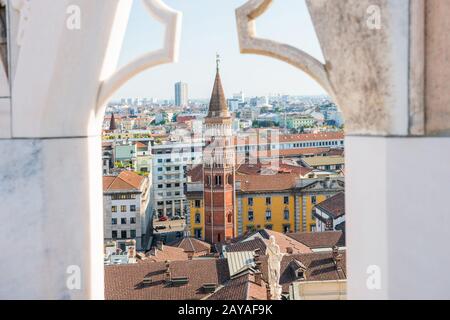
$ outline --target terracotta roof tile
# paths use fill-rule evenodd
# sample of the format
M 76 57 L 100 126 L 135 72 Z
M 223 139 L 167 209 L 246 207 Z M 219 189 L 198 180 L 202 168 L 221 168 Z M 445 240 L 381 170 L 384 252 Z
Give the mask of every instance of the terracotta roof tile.
M 174 247 L 168 246 L 163 246 L 163 250 L 154 249 L 151 253 L 152 254 L 148 255 L 146 260 L 143 261 L 163 262 L 168 260 L 171 261 L 183 261 L 188 260 L 188 254 L 181 248 Z
M 103 176 L 103 191 L 124 190 L 133 190 L 140 191 L 141 186 L 145 179 L 145 177 L 139 175 L 134 172 L 130 171 L 123 171 L 117 176 Z
M 345 193 L 341 192 L 327 199 L 316 205 L 316 209 L 317 208 L 327 213 L 332 217 L 335 219 L 345 214 Z
M 187 252 L 201 253 L 203 252 L 207 254 L 210 253 L 211 249 L 211 245 L 205 242 L 195 238 L 191 237 L 187 237 L 180 239 L 166 245 L 179 248 Z
M 306 267 L 305 276 L 305 281 L 321 281 L 346 279 L 346 258 L 345 251 L 340 251 L 341 258 L 336 265 L 333 259 L 332 252 L 319 252 L 304 254 L 285 255 L 282 260 L 280 274 L 280 283 L 285 293 L 289 292 L 289 287 L 293 282 L 298 280 L 296 277 L 293 269 L 291 263 L 296 260 Z M 268 269 L 267 256 L 260 257 L 261 267 L 263 273 L 263 277 L 267 282 L 268 276 Z
M 341 231 L 327 231 L 323 232 L 303 232 L 289 233 L 285 235 L 292 238 L 312 249 L 327 248 L 332 248 L 333 246 L 337 246 L 341 247 L 345 246 L 345 234 Z
M 285 174 L 263 175 L 248 175 L 236 174 L 236 181 L 240 181 L 240 187 L 243 192 L 258 191 L 281 191 L 290 189 L 294 187 L 296 183 L 299 178 L 298 174 L 292 173 Z
M 166 267 L 164 262 L 156 262 L 146 261 L 137 264 L 105 266 L 105 300 L 198 300 L 204 298 L 209 294 L 202 289 L 203 284 L 214 283 L 218 285 L 224 284 L 229 278 L 227 261 L 224 259 L 202 259 L 198 260 L 178 261 L 170 262 L 171 277 L 189 277 L 188 284 L 175 286 L 164 281 Z M 143 284 L 144 277 L 152 278 L 151 284 Z

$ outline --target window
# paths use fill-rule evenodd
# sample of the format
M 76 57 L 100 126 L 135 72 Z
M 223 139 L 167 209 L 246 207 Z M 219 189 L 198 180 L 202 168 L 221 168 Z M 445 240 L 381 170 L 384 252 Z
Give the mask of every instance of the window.
M 163 163 L 163 159 L 158 159 L 157 163 L 158 162 L 159 163 Z
M 201 206 L 201 200 L 195 200 L 194 202 L 195 208 L 200 208 Z
M 130 205 L 130 212 L 136 212 L 136 205 Z
M 163 170 L 163 168 L 162 167 L 158 167 L 157 170 L 158 172 L 162 172 Z
M 136 238 L 136 230 L 130 230 L 130 238 Z
M 122 239 L 126 239 L 127 237 L 127 231 L 126 230 L 122 230 L 121 233 L 121 237 Z
M 286 196 L 284 198 L 284 204 L 289 204 L 289 198 L 290 197 Z
M 286 209 L 284 211 L 284 218 L 285 220 L 289 220 L 289 211 L 290 210 Z
M 175 187 L 180 187 L 180 183 L 175 183 Z
M 112 218 L 112 223 L 111 221 L 112 225 L 117 225 L 117 218 Z
M 158 186 L 158 189 L 162 189 L 163 187 L 162 183 L 161 185 L 160 183 Z
M 228 223 L 231 223 L 232 221 L 232 214 L 228 214 Z
M 265 214 L 266 221 L 271 221 L 272 217 L 272 213 L 271 210 L 266 210 L 266 216 Z
M 163 176 L 158 176 L 158 180 L 160 181 L 163 180 Z
M 172 186 L 172 184 L 166 184 L 166 188 L 171 188 Z
M 180 196 L 180 192 L 178 191 L 176 191 L 175 194 L 175 196 Z
M 114 200 L 125 200 L 134 199 L 135 197 L 134 195 L 130 194 L 115 194 L 111 196 L 111 199 Z
M 116 211 L 117 213 L 117 206 L 112 206 L 111 208 L 111 212 L 115 213 Z
M 181 170 L 180 169 L 180 167 L 179 166 L 175 166 L 174 170 L 177 171 Z
M 112 239 L 117 239 L 117 232 L 118 231 L 114 230 L 112 232 Z
M 196 213 L 195 216 L 195 222 L 196 224 L 200 224 L 201 222 L 201 217 L 200 213 Z
M 249 197 L 248 199 L 247 197 L 248 203 L 249 206 L 253 206 L 253 198 Z
M 121 208 L 121 212 L 127 212 L 127 208 L 126 205 L 122 205 Z
M 218 175 L 216 176 L 215 177 L 215 184 L 217 185 L 221 185 L 222 183 L 222 176 Z
M 194 229 L 195 238 L 200 239 L 202 238 L 202 229 Z
M 253 221 L 254 219 L 254 214 L 252 210 L 249 210 L 248 213 L 248 221 Z
M 311 196 L 311 202 L 312 204 L 316 204 L 317 201 L 316 196 Z
M 127 219 L 125 218 L 121 218 L 121 222 L 122 226 L 123 224 L 127 224 Z
M 130 220 L 130 224 L 136 224 L 136 218 L 135 217 L 131 217 Z
M 266 205 L 271 205 L 271 197 L 266 197 Z

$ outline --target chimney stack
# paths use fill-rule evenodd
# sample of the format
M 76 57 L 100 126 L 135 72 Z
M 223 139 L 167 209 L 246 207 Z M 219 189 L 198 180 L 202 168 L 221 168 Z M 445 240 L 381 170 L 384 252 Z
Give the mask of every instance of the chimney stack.
M 267 284 L 266 286 L 267 300 L 271 300 L 271 291 L 269 285 Z
M 256 272 L 254 275 L 255 279 L 255 283 L 260 286 L 262 285 L 262 273 L 260 272 Z
M 341 258 L 341 254 L 339 252 L 339 248 L 337 246 L 333 246 L 332 251 L 332 257 L 335 264 L 337 264 L 337 263 Z
M 293 254 L 293 252 L 294 252 L 292 247 L 287 247 L 286 250 L 287 254 Z
M 166 283 L 171 282 L 171 276 L 170 265 L 170 261 L 166 261 L 166 269 L 164 279 Z
M 194 252 L 187 252 L 188 258 L 188 260 L 192 260 L 194 255 Z

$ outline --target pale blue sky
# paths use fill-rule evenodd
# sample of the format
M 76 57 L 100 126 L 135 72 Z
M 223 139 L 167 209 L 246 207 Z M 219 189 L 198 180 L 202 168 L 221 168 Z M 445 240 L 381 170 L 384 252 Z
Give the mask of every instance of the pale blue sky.
M 219 52 L 221 56 L 221 74 L 226 95 L 229 96 L 242 90 L 246 96 L 263 95 L 278 93 L 284 94 L 307 95 L 323 94 L 321 87 L 300 71 L 285 63 L 271 58 L 254 55 L 243 55 L 239 53 L 234 10 L 247 0 L 164 0 L 168 5 L 183 12 L 182 40 L 179 63 L 159 66 L 143 73 L 129 82 L 116 94 L 115 98 L 128 97 L 153 97 L 161 99 L 173 99 L 175 82 L 180 81 L 189 83 L 189 98 L 209 98 L 215 73 L 215 53 Z M 299 47 L 320 60 L 324 60 L 304 0 L 275 0 L 272 8 L 257 20 L 257 30 L 259 35 Z M 147 51 L 161 48 L 164 28 L 149 16 L 139 0 L 135 0 L 119 65 L 123 65 L 134 57 Z

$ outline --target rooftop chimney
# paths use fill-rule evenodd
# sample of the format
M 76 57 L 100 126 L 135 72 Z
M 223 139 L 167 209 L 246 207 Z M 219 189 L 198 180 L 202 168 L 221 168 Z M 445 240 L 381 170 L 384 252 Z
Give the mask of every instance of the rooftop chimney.
M 255 283 L 260 286 L 262 285 L 262 273 L 260 272 L 256 272 L 254 275 L 255 279 Z
M 341 260 L 341 254 L 339 252 L 339 248 L 337 246 L 333 246 L 332 251 L 332 257 L 335 264 L 337 264 L 337 262 Z
M 267 300 L 271 300 L 271 291 L 269 285 L 267 284 L 266 286 Z
M 294 252 L 292 247 L 287 247 L 286 250 L 287 254 L 293 254 Z
M 167 283 L 171 282 L 171 277 L 172 279 L 171 275 L 170 266 L 170 262 L 171 261 L 167 260 L 165 262 L 165 267 L 166 269 L 164 277 L 164 281 Z

